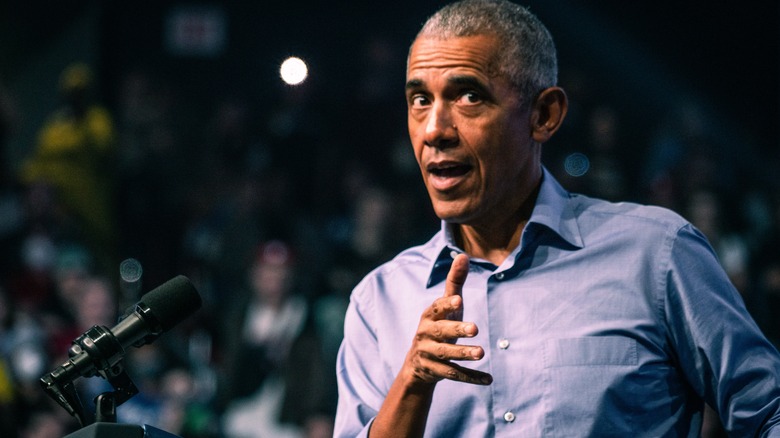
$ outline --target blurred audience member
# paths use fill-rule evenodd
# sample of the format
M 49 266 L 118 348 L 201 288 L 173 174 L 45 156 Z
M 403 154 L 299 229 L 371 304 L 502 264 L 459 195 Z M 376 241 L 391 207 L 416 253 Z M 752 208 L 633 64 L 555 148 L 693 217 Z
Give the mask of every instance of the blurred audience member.
M 614 201 L 627 199 L 631 188 L 628 176 L 633 170 L 631 160 L 627 159 L 630 155 L 621 141 L 620 122 L 618 111 L 613 107 L 606 105 L 597 106 L 590 114 L 589 125 L 589 145 L 591 161 L 590 173 L 586 174 L 589 180 L 589 195 L 605 198 Z
M 29 420 L 21 429 L 18 436 L 21 438 L 61 438 L 67 434 L 74 431 L 73 426 L 63 422 L 60 415 L 56 412 L 49 410 L 45 410 L 41 409 L 31 413 Z
M 312 329 L 307 299 L 297 287 L 296 280 L 298 276 L 292 247 L 282 241 L 272 240 L 259 246 L 253 263 L 248 273 L 248 288 L 244 295 L 235 300 L 233 309 L 226 315 L 224 339 L 224 378 L 220 391 L 220 400 L 225 409 L 223 420 L 225 434 L 229 436 L 251 437 L 272 436 L 279 437 L 332 436 L 332 401 L 328 400 L 330 385 L 335 383 L 335 376 L 325 375 L 320 341 Z
M 86 247 L 78 243 L 64 242 L 59 244 L 52 273 L 55 284 L 55 294 L 41 310 L 40 315 L 43 326 L 47 333 L 49 354 L 57 361 L 65 358 L 72 341 L 92 325 L 85 326 L 89 321 L 79 320 L 79 312 L 85 312 L 82 300 L 89 281 L 94 272 L 94 264 L 92 255 Z
M 25 416 L 30 406 L 25 399 L 26 392 L 30 387 L 29 383 L 42 373 L 46 362 L 45 355 L 41 346 L 41 334 L 35 323 L 26 312 L 18 311 L 4 289 L 0 285 L 0 436 L 15 436 L 19 419 Z
M 50 303 L 55 293 L 55 284 L 53 276 L 53 269 L 57 251 L 55 243 L 50 236 L 44 233 L 32 233 L 23 238 L 15 255 L 18 261 L 15 272 L 10 273 L 7 279 L 9 294 L 19 309 L 31 313 L 39 312 Z
M 82 63 L 75 63 L 68 66 L 61 74 L 58 90 L 63 103 L 53 112 L 40 129 L 34 150 L 24 163 L 21 172 L 21 180 L 32 190 L 41 185 L 51 188 L 68 216 L 72 216 L 78 225 L 80 235 L 72 237 L 86 240 L 101 262 L 108 268 L 114 259 L 110 256 L 115 244 L 114 179 L 115 129 L 113 120 L 107 109 L 96 103 L 93 97 L 93 74 L 90 67 Z

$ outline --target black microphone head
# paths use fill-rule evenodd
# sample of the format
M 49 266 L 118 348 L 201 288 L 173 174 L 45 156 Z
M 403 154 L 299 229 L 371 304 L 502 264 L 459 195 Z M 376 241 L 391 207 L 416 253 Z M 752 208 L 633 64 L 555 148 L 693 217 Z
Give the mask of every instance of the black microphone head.
M 154 289 L 143 296 L 139 303 L 145 305 L 156 319 L 163 331 L 167 331 L 171 328 L 191 315 L 201 307 L 202 301 L 200 296 L 189 279 L 183 275 L 179 275 Z

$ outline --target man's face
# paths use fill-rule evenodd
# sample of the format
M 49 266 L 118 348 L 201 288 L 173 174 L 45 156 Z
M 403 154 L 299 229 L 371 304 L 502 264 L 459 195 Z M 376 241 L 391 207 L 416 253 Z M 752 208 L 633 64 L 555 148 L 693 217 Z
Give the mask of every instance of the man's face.
M 514 215 L 536 187 L 540 176 L 540 146 L 532 141 L 529 105 L 522 105 L 522 97 L 506 78 L 498 74 L 494 61 L 497 41 L 494 37 L 482 35 L 447 39 L 420 38 L 413 44 L 409 59 L 406 88 L 409 132 L 415 155 L 437 216 L 450 222 L 472 225 L 490 225 Z

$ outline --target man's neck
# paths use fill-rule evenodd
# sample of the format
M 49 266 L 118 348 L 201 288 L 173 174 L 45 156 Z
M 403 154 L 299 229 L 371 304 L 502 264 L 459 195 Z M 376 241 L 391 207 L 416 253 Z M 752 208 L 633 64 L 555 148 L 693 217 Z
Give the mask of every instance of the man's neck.
M 522 223 L 505 230 L 499 230 L 495 229 L 489 230 L 482 229 L 466 225 L 454 225 L 454 233 L 459 246 L 471 257 L 487 260 L 497 266 L 501 265 L 506 258 L 510 255 L 519 244 L 522 231 L 526 223 Z M 510 233 L 504 233 L 501 231 L 511 231 Z
M 452 224 L 453 236 L 457 244 L 471 257 L 487 260 L 497 266 L 501 265 L 506 258 L 519 246 L 523 230 L 531 216 L 541 185 L 541 184 L 528 196 L 523 204 L 512 214 L 499 221 L 486 224 Z

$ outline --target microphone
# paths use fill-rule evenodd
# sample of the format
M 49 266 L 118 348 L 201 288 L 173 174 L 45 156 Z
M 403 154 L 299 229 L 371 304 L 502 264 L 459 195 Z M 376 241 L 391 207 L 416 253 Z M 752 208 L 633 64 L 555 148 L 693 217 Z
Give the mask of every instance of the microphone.
M 59 385 L 68 383 L 80 377 L 92 377 L 101 372 L 109 371 L 123 359 L 126 349 L 131 346 L 138 347 L 152 342 L 164 333 L 199 309 L 202 304 L 201 297 L 187 277 L 179 275 L 144 295 L 134 307 L 129 308 L 117 325 L 110 329 L 96 325 L 74 340 L 69 351 L 69 359 L 62 365 L 41 379 L 40 383 L 47 392 L 56 392 Z M 59 398 L 60 394 L 52 394 L 55 398 Z

